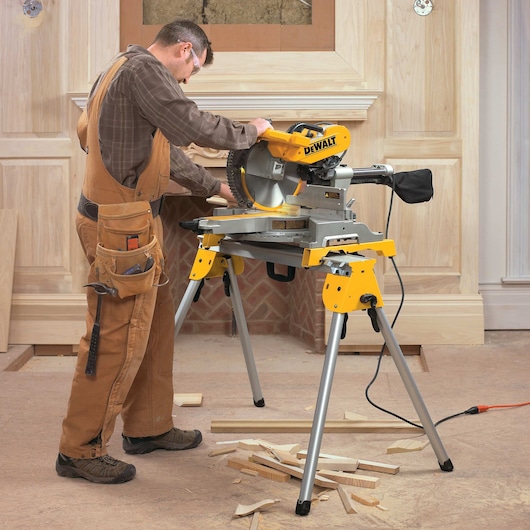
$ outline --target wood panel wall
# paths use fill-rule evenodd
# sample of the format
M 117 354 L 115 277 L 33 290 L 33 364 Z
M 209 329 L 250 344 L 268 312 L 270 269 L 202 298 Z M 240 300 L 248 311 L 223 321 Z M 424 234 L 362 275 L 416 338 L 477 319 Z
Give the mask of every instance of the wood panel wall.
M 297 121 L 338 121 L 350 127 L 353 140 L 345 162 L 357 168 L 385 161 L 399 171 L 430 166 L 434 173 L 435 199 L 425 205 L 408 205 L 395 201 L 389 236 L 397 241 L 397 262 L 404 279 L 407 295 L 405 307 L 395 330 L 402 344 L 449 343 L 478 343 L 483 341 L 482 302 L 478 293 L 478 14 L 479 0 L 437 0 L 431 16 L 421 18 L 413 12 L 411 0 L 334 0 L 335 10 L 335 51 L 307 52 L 218 52 L 215 64 L 201 72 L 186 89 L 206 109 L 240 119 L 264 115 L 283 125 Z M 85 161 L 75 138 L 75 124 L 92 81 L 119 48 L 120 0 L 71 0 L 67 2 L 43 1 L 44 10 L 35 20 L 24 16 L 19 2 L 0 3 L 0 26 L 5 49 L 0 58 L 3 75 L 0 81 L 0 209 L 18 210 L 18 228 L 9 342 L 16 344 L 76 344 L 84 328 L 84 284 L 86 269 L 73 224 Z M 390 191 L 374 186 L 352 186 L 357 216 L 373 230 L 384 230 Z M 345 345 L 374 344 L 381 340 L 371 329 L 366 314 L 351 314 Z M 378 264 L 378 273 L 390 318 L 399 301 L 399 286 L 388 262 Z M 214 166 L 222 165 L 222 155 L 207 155 L 200 162 L 211 160 Z
M 81 94 L 85 96 L 93 80 L 118 47 L 118 7 L 115 2 L 73 0 L 66 2 L 42 0 L 43 10 L 36 19 L 24 16 L 20 2 L 2 2 L 0 6 L 0 24 L 4 50 L 0 56 L 2 75 L 0 85 L 0 207 L 16 209 L 18 213 L 18 227 L 9 342 L 13 344 L 70 344 L 76 346 L 84 329 L 85 295 L 82 286 L 86 278 L 86 268 L 73 223 L 84 167 L 75 132 L 75 125 L 80 112 L 74 96 Z
M 405 306 L 395 326 L 396 335 L 401 344 L 444 343 L 455 341 L 461 343 L 479 343 L 483 341 L 483 315 L 482 300 L 478 293 L 478 104 L 479 2 L 437 1 L 430 16 L 416 16 L 408 0 L 386 1 L 384 49 L 386 58 L 383 68 L 384 92 L 371 110 L 367 122 L 354 129 L 357 134 L 354 138 L 361 146 L 370 141 L 377 151 L 374 156 L 392 165 L 397 172 L 429 167 L 433 172 L 435 196 L 429 203 L 410 205 L 394 200 L 389 236 L 396 241 L 397 251 L 396 261 L 405 287 Z M 360 219 L 369 219 L 374 202 L 381 211 L 369 223 L 383 232 L 390 192 L 385 191 L 384 208 L 373 190 L 352 190 L 358 196 Z M 368 317 L 356 313 L 350 321 L 344 347 L 382 342 L 381 337 L 373 332 Z M 401 287 L 393 267 L 386 261 L 380 277 L 389 318 L 394 318 L 400 299 Z

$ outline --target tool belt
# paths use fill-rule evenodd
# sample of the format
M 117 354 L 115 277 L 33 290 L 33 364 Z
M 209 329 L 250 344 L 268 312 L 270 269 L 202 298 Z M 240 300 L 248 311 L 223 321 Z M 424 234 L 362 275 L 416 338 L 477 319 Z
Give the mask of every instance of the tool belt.
M 145 293 L 158 283 L 164 269 L 164 262 L 162 250 L 154 229 L 152 204 L 147 201 L 137 201 L 126 203 L 99 205 L 97 219 L 97 242 L 95 262 L 95 269 L 98 282 L 117 290 L 118 296 L 122 298 L 133 296 Z
M 98 220 L 99 205 L 93 202 L 88 199 L 81 193 L 80 199 L 77 208 L 79 213 L 90 219 L 94 221 Z M 164 195 L 155 200 L 149 203 L 151 208 L 153 218 L 155 218 L 161 214 L 164 199 Z

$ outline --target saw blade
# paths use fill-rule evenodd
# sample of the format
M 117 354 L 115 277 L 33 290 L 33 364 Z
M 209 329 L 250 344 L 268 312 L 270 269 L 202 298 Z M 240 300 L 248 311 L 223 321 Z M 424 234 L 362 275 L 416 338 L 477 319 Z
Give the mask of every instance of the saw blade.
M 286 162 L 272 156 L 269 151 L 267 141 L 261 141 L 247 150 L 230 152 L 227 161 L 227 176 L 229 185 L 233 194 L 240 206 L 256 208 L 262 210 L 276 211 L 282 207 L 288 195 L 295 195 L 301 190 L 302 180 L 298 174 L 298 164 Z
M 231 191 L 239 206 L 246 208 L 252 207 L 252 200 L 248 197 L 247 197 L 242 183 L 241 174 L 244 170 L 244 166 L 248 152 L 248 150 L 233 150 L 228 153 L 226 169 L 227 179 Z

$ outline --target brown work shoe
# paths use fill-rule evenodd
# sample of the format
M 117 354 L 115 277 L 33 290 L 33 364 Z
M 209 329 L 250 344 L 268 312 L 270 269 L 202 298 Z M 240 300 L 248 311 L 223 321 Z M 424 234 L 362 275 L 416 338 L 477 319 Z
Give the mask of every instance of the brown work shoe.
M 198 446 L 202 440 L 202 433 L 198 430 L 182 430 L 174 428 L 169 431 L 161 435 L 152 437 L 146 437 L 136 438 L 123 436 L 123 448 L 126 453 L 131 454 L 143 454 L 151 452 L 158 449 L 162 449 L 174 451 L 190 449 Z
M 96 458 L 86 459 L 77 459 L 71 458 L 59 453 L 56 463 L 56 471 L 59 476 L 73 478 L 83 478 L 94 483 L 111 484 L 116 484 L 126 482 L 134 478 L 136 471 L 135 466 L 116 459 L 108 455 L 101 456 Z

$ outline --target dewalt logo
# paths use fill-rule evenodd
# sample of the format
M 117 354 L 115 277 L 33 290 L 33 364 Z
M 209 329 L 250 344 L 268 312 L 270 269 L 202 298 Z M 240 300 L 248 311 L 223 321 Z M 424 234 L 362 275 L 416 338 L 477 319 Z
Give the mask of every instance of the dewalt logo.
M 337 145 L 336 142 L 336 136 L 332 136 L 315 142 L 308 147 L 304 147 L 304 153 L 306 156 L 313 153 L 316 153 L 323 150 Z

